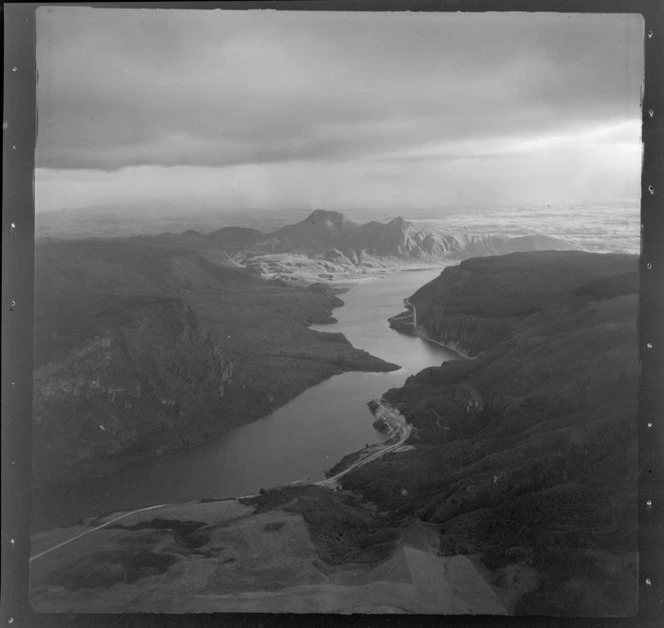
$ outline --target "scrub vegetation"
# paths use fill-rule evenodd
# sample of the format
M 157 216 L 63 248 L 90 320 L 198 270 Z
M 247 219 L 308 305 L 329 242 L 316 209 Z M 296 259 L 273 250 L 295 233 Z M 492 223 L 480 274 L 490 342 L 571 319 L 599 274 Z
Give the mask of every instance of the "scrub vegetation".
M 636 493 L 637 469 L 636 425 L 638 368 L 636 333 L 637 277 L 635 256 L 544 252 L 468 260 L 448 269 L 409 298 L 417 309 L 418 321 L 435 340 L 459 343 L 478 358 L 446 363 L 411 376 L 402 388 L 386 392 L 385 399 L 400 410 L 416 428 L 409 442 L 416 449 L 387 457 L 342 477 L 343 487 L 360 492 L 382 510 L 400 512 L 440 525 L 442 554 L 480 553 L 487 567 L 496 570 L 516 561 L 536 567 L 541 575 L 541 589 L 525 596 L 519 608 L 524 612 L 544 606 L 555 614 L 591 613 L 591 599 L 562 595 L 566 576 L 584 579 L 587 568 L 576 572 L 574 566 L 592 563 L 590 551 L 615 557 L 636 552 L 637 526 Z M 623 571 L 622 585 L 636 580 L 635 566 Z M 561 557 L 572 557 L 570 570 L 559 571 Z M 626 596 L 630 603 L 611 607 L 630 610 L 635 597 Z M 596 576 L 587 586 L 599 587 Z

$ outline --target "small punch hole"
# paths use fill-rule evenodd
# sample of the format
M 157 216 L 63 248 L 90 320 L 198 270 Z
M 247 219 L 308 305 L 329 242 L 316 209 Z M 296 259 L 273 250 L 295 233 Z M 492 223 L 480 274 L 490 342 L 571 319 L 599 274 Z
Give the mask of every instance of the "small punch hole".
M 10 311 L 13 311 L 16 305 L 16 304 L 15 300 L 11 300 L 10 305 Z
M 649 350 L 653 348 L 653 344 L 649 342 L 649 343 L 646 344 L 647 349 L 649 349 Z
M 648 430 L 649 428 L 650 430 L 653 426 L 654 425 L 651 422 L 647 423 Z
M 653 109 L 649 109 L 648 112 L 649 117 L 652 118 L 654 115 L 654 111 Z
M 647 34 L 647 36 L 649 39 L 653 37 L 653 31 L 651 30 L 649 30 Z
M 654 187 L 651 185 L 649 185 L 648 188 L 649 193 L 652 195 L 654 195 Z
M 647 269 L 650 270 L 652 269 L 652 265 L 651 263 L 647 263 L 646 266 Z
M 652 584 L 652 582 L 650 578 L 646 578 L 645 581 L 645 582 L 647 586 L 651 586 Z

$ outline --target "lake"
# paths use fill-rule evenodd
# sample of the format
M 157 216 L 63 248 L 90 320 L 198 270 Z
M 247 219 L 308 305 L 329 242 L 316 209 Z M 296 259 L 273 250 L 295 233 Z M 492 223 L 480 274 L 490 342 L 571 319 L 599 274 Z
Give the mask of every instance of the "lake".
M 389 328 L 387 319 L 403 310 L 403 299 L 439 274 L 442 268 L 416 271 L 404 271 L 368 278 L 341 296 L 346 304 L 333 312 L 338 323 L 312 327 L 320 331 L 343 333 L 355 347 L 402 366 L 401 370 L 388 373 L 346 373 L 336 376 L 308 389 L 295 399 L 266 417 L 239 428 L 205 445 L 135 465 L 102 478 L 88 478 L 63 490 L 51 491 L 35 503 L 33 526 L 34 531 L 73 524 L 80 519 L 111 512 L 134 509 L 151 505 L 206 498 L 237 497 L 298 480 L 324 480 L 324 472 L 346 455 L 385 438 L 372 427 L 373 418 L 366 403 L 391 388 L 401 386 L 409 376 L 427 367 L 458 358 L 454 352 L 416 337 L 401 334 Z

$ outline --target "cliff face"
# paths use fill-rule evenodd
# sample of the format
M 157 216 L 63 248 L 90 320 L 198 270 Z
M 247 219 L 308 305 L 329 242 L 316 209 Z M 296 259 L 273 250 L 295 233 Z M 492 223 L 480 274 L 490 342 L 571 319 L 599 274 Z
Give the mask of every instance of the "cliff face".
M 223 356 L 190 307 L 180 299 L 157 297 L 117 298 L 95 317 L 96 335 L 75 345 L 62 358 L 37 366 L 34 377 L 34 429 L 35 476 L 54 476 L 82 467 L 102 470 L 105 463 L 141 454 L 157 455 L 171 448 L 197 441 L 224 422 L 223 399 L 225 388 L 232 380 L 233 362 Z
M 520 602 L 519 613 L 535 609 L 544 614 L 604 614 L 608 607 L 623 615 L 634 610 L 635 595 L 623 592 L 603 599 L 604 608 L 595 607 L 590 598 L 608 589 L 635 591 L 637 445 L 636 432 L 638 369 L 636 334 L 637 277 L 635 256 L 540 252 L 469 260 L 449 269 L 410 297 L 420 321 L 436 339 L 459 341 L 479 358 L 445 363 L 410 377 L 402 388 L 388 391 L 384 398 L 399 409 L 416 428 L 409 442 L 415 449 L 343 476 L 343 486 L 361 491 L 383 509 L 389 508 L 409 513 L 441 526 L 441 547 L 446 554 L 481 552 L 489 569 L 502 569 L 518 563 L 537 568 L 541 587 Z M 621 552 L 633 558 L 602 580 L 602 561 L 616 561 Z M 573 582 L 574 568 L 585 589 L 594 593 L 581 595 Z

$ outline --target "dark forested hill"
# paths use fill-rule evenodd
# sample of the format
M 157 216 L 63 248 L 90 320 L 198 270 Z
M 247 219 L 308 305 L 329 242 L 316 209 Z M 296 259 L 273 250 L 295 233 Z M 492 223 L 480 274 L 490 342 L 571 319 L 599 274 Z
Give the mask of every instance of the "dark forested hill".
M 33 439 L 36 483 L 59 482 L 80 473 L 102 473 L 139 457 L 152 456 L 201 442 L 268 413 L 330 375 L 350 370 L 389 370 L 396 367 L 355 349 L 341 334 L 322 334 L 308 329 L 309 324 L 331 321 L 331 310 L 342 302 L 330 291 L 286 286 L 264 280 L 200 249 L 164 237 L 144 238 L 39 242 L 36 253 L 34 432 Z
M 468 260 L 448 269 L 409 298 L 417 310 L 417 323 L 438 341 L 456 343 L 479 358 L 446 363 L 411 377 L 402 388 L 389 391 L 384 398 L 401 409 L 416 429 L 409 442 L 415 449 L 389 457 L 344 476 L 343 485 L 362 492 L 384 509 L 403 511 L 440 525 L 443 552 L 479 553 L 493 571 L 515 563 L 537 568 L 540 584 L 518 602 L 517 613 L 536 609 L 539 614 L 629 614 L 634 610 L 635 586 L 637 445 L 636 428 L 638 367 L 636 333 L 638 277 L 636 256 L 541 252 Z

